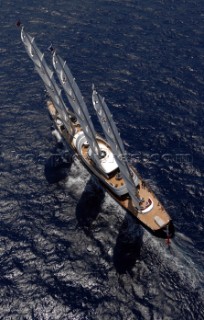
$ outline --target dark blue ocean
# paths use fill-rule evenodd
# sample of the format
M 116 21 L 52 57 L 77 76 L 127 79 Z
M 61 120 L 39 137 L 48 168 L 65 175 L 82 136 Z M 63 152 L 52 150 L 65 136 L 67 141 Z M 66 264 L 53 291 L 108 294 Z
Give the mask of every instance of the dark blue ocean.
M 97 0 L 19 1 L 0 0 L 1 27 L 0 32 L 0 224 L 0 320 L 22 319 L 77 320 L 199 320 L 204 319 L 204 246 L 203 225 L 204 189 L 203 184 L 204 140 L 204 2 L 200 0 Z M 123 139 L 129 160 L 149 183 L 172 217 L 175 227 L 175 236 L 169 248 L 163 239 L 156 238 L 143 228 L 104 192 L 76 159 L 72 164 L 67 164 L 50 131 L 51 123 L 46 108 L 46 96 L 42 82 L 37 75 L 20 39 L 20 31 L 15 25 L 17 19 L 21 19 L 27 32 L 34 36 L 47 61 L 51 66 L 51 58 L 47 48 L 52 43 L 69 65 L 86 101 L 97 130 L 101 131 L 91 104 L 91 87 L 93 82 L 98 91 L 104 96 Z M 59 166 L 52 166 L 57 153 L 61 162 Z

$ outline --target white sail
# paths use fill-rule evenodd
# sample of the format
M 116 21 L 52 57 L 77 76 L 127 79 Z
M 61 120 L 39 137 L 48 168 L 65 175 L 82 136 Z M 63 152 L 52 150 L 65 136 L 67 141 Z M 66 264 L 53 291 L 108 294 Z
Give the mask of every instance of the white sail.
M 53 71 L 49 68 L 44 58 L 44 54 L 39 50 L 35 43 L 34 38 L 24 31 L 24 29 L 22 26 L 21 33 L 21 38 L 27 52 L 30 57 L 34 63 L 35 67 L 35 69 L 38 73 L 43 81 L 47 91 L 57 110 L 63 121 L 65 126 L 70 134 L 74 134 L 74 130 L 71 122 L 69 117 L 71 114 L 66 107 L 61 95 L 61 91 L 55 80 L 53 75 Z
M 132 173 L 129 167 L 126 159 L 124 146 L 116 126 L 112 119 L 112 116 L 106 104 L 104 99 L 98 94 L 93 87 L 93 92 L 92 97 L 93 105 L 97 113 L 100 122 L 107 140 L 110 145 L 116 161 L 120 170 L 121 175 L 125 182 L 127 189 L 132 200 L 137 209 L 140 210 L 140 200 L 137 196 L 138 193 L 136 187 L 139 181 L 138 177 L 136 177 L 136 181 L 133 182 Z
M 94 155 L 96 155 L 95 160 L 100 165 L 99 159 L 101 155 L 100 150 L 98 143 L 96 139 L 96 133 L 87 108 L 79 88 L 73 77 L 69 68 L 66 62 L 59 55 L 54 52 L 53 57 L 53 65 L 55 69 L 59 79 L 65 91 L 69 101 L 73 109 L 82 128 L 85 136 Z

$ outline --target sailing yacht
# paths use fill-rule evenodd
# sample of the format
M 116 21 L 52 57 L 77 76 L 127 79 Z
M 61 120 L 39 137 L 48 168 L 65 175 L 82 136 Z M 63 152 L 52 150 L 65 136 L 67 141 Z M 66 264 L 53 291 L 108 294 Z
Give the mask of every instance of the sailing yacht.
M 37 46 L 33 37 L 25 31 L 24 26 L 21 29 L 21 38 L 27 52 L 35 66 L 35 69 L 42 79 L 49 97 L 47 104 L 48 111 L 52 118 L 58 135 L 64 142 L 67 147 L 72 149 L 89 172 L 97 178 L 100 184 L 124 209 L 130 213 L 146 228 L 157 236 L 165 236 L 169 237 L 173 236 L 174 230 L 172 220 L 159 200 L 134 167 L 128 163 L 123 143 L 117 128 L 105 100 L 97 91 L 92 84 L 92 99 L 93 105 L 104 133 L 104 138 L 96 132 L 87 107 L 80 90 L 66 62 L 59 55 L 52 47 L 52 62 L 54 70 L 60 82 L 61 88 L 54 79 L 54 72 L 50 69 L 45 60 L 44 55 Z M 62 98 L 62 88 L 67 96 L 69 104 L 69 108 Z

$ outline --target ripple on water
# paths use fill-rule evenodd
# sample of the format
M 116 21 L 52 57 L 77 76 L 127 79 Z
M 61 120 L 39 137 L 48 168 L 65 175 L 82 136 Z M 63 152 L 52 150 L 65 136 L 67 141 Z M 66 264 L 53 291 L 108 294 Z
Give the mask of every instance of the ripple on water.
M 202 43 L 203 26 L 200 12 L 201 2 L 184 1 L 167 3 L 163 1 L 138 3 L 134 1 L 99 1 L 97 5 L 90 0 L 84 2 L 76 1 L 68 4 L 63 1 L 56 4 L 43 1 L 39 4 L 27 4 L 20 0 L 17 6 L 8 1 L 0 6 L 4 19 L 1 53 L 1 109 L 0 173 L 1 181 L 0 218 L 1 314 L 4 319 L 28 318 L 73 319 L 203 319 L 203 235 L 202 199 L 203 127 L 202 108 L 203 104 Z M 59 170 L 54 171 L 46 167 L 52 154 L 56 152 L 49 129 L 50 123 L 44 107 L 44 90 L 20 42 L 19 36 L 10 24 L 23 13 L 25 27 L 35 36 L 50 65 L 50 59 L 47 48 L 52 41 L 60 50 L 63 58 L 67 59 L 87 102 L 94 120 L 95 116 L 91 106 L 91 82 L 95 83 L 98 89 L 106 98 L 123 138 L 128 155 L 144 176 L 170 212 L 175 222 L 177 232 L 169 250 L 161 240 L 154 238 L 135 223 L 108 195 L 103 193 L 83 167 L 76 160 L 66 173 Z M 177 155 L 184 155 L 183 160 Z

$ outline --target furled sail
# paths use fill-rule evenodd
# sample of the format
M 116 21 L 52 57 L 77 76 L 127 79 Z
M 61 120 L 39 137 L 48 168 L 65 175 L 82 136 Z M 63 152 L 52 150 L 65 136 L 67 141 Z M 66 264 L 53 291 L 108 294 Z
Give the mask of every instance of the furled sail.
M 69 68 L 66 62 L 55 52 L 53 54 L 53 65 L 55 69 L 61 83 L 66 93 L 68 99 L 74 111 L 81 126 L 83 130 L 84 134 L 95 157 L 95 161 L 100 165 L 100 161 L 98 161 L 101 156 L 101 152 L 98 143 L 96 139 L 96 133 L 87 108 L 79 88 L 73 77 Z
M 132 173 L 129 167 L 126 159 L 124 146 L 116 126 L 112 119 L 112 116 L 110 112 L 104 99 L 97 92 L 93 86 L 93 92 L 92 97 L 93 105 L 97 113 L 100 122 L 107 140 L 110 145 L 116 161 L 120 170 L 121 175 L 125 182 L 127 189 L 132 200 L 135 206 L 140 211 L 140 200 L 137 196 L 138 193 L 136 187 L 139 181 L 138 176 L 134 182 L 132 177 Z
M 35 43 L 34 38 L 24 31 L 24 29 L 22 26 L 21 33 L 21 38 L 27 52 L 30 57 L 34 63 L 35 67 L 36 70 L 42 79 L 43 81 L 49 96 L 50 96 L 57 110 L 63 121 L 65 126 L 70 134 L 74 134 L 74 130 L 72 124 L 70 120 L 71 113 L 69 111 L 66 107 L 61 95 L 61 91 L 55 80 L 53 75 L 53 71 L 49 68 L 44 58 L 44 54 L 39 50 Z

